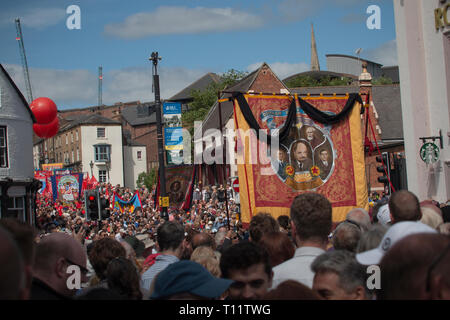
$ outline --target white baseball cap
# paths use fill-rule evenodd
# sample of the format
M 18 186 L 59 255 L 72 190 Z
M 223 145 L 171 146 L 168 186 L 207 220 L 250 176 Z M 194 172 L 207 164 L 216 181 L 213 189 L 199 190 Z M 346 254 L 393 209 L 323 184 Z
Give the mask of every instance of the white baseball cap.
M 396 223 L 389 228 L 385 234 L 378 247 L 374 249 L 365 252 L 359 253 L 355 256 L 358 262 L 363 265 L 374 265 L 379 264 L 384 255 L 395 243 L 409 235 L 420 233 L 437 233 L 436 230 L 420 222 L 416 221 L 405 221 Z
M 381 206 L 378 211 L 377 216 L 379 223 L 380 223 L 385 226 L 389 226 L 389 224 L 391 221 L 390 212 L 388 204 L 384 204 L 386 205 Z

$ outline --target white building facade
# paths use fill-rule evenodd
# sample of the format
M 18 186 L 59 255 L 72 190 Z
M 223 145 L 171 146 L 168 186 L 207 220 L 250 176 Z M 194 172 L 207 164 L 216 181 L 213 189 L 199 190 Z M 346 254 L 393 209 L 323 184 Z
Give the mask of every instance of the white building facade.
M 420 200 L 432 199 L 442 202 L 450 200 L 450 145 L 449 141 L 450 127 L 450 8 L 449 1 L 441 0 L 394 0 L 397 45 L 400 76 L 403 124 L 407 165 L 408 189 L 416 194 Z M 435 144 L 439 146 L 440 156 L 437 162 L 427 165 L 421 158 L 419 153 L 423 143 L 421 137 L 439 136 L 442 132 L 442 149 L 439 140 L 435 140 Z
M 137 182 L 139 174 L 146 173 L 147 168 L 146 161 L 146 145 L 134 145 L 132 146 L 124 146 L 124 163 L 125 187 L 132 190 L 137 189 Z
M 82 148 L 81 153 L 82 154 L 81 161 L 83 171 L 88 172 L 91 176 L 91 162 L 92 164 L 92 173 L 99 182 L 108 182 L 114 185 L 124 186 L 124 172 L 122 136 L 122 129 L 121 125 L 94 124 L 92 125 L 81 125 L 81 144 Z

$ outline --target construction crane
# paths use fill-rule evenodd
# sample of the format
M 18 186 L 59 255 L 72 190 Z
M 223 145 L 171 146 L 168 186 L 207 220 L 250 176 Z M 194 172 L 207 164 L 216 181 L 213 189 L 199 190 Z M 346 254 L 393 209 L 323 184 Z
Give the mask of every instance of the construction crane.
M 33 100 L 31 85 L 28 68 L 24 45 L 22 32 L 19 18 L 16 18 L 15 20 L 17 35 L 16 40 L 19 41 L 19 45 L 21 56 L 23 70 L 26 88 L 27 91 L 28 103 L 31 103 Z

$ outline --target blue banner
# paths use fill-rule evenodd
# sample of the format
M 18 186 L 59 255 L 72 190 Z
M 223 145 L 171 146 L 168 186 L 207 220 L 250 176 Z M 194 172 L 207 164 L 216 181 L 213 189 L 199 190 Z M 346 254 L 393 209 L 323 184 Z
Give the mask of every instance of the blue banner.
M 181 103 L 177 102 L 167 102 L 163 103 L 163 113 L 164 115 L 168 115 L 181 114 Z
M 182 128 L 164 128 L 165 145 L 165 149 L 168 150 L 182 150 L 183 148 L 183 143 Z
M 118 209 L 120 213 L 126 213 L 130 214 L 134 212 L 136 208 L 140 208 L 142 207 L 140 198 L 138 193 L 137 191 L 129 201 L 124 201 L 121 197 L 116 194 L 114 194 L 114 209 Z

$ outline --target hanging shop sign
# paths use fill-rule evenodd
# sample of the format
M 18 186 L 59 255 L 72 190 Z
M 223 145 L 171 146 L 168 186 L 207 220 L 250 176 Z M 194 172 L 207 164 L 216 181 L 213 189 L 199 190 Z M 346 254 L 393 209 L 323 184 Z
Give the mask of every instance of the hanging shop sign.
M 439 148 L 436 144 L 429 142 L 423 145 L 420 150 L 420 156 L 423 161 L 428 164 L 434 163 L 438 161 L 439 159 L 440 152 Z

